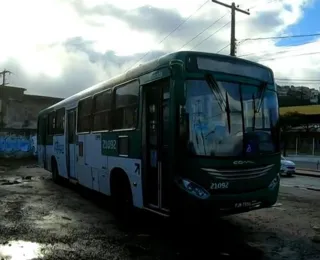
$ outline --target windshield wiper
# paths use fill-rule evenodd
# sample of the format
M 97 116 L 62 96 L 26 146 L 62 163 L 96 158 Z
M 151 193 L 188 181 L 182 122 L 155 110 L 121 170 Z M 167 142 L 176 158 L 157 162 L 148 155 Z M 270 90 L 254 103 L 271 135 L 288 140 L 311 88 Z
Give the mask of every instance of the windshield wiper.
M 267 86 L 268 83 L 266 82 L 262 82 L 259 87 L 258 95 L 257 97 L 259 98 L 258 103 L 258 105 L 257 105 L 255 110 L 254 111 L 255 113 L 259 113 L 260 111 L 261 106 Z M 254 101 L 255 103 L 255 100 Z
M 227 90 L 226 93 L 226 108 L 225 110 L 227 114 L 228 130 L 230 134 L 231 130 L 231 125 L 230 121 L 231 122 L 230 116 L 231 110 L 230 112 L 229 100 Z
M 252 131 L 254 131 L 255 130 L 256 114 L 260 112 L 261 106 L 263 102 L 265 91 L 267 87 L 268 82 L 263 82 L 259 85 L 259 89 L 257 94 L 258 104 L 256 104 L 256 98 L 254 94 L 252 95 L 253 109 L 252 127 Z
M 230 109 L 228 95 L 227 90 L 225 100 L 216 80 L 211 74 L 206 74 L 205 78 L 213 94 L 218 101 L 218 103 L 221 109 L 221 111 L 225 111 L 227 114 L 227 119 L 229 134 L 231 130 Z
M 211 90 L 215 97 L 219 102 L 218 103 L 222 111 L 226 108 L 223 107 L 223 104 L 226 102 L 223 100 L 223 96 L 216 80 L 211 74 L 206 74 L 206 80 Z
M 252 99 L 253 111 L 252 126 L 252 130 L 253 132 L 255 128 L 256 114 L 256 106 L 255 101 L 256 103 L 255 99 L 255 95 L 253 93 L 252 95 Z

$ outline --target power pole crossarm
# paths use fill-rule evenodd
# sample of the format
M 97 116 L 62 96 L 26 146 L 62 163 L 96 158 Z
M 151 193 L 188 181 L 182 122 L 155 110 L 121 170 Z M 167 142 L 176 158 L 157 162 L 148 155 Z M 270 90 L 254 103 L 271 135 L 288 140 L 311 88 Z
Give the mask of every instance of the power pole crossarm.
M 236 11 L 249 15 L 250 15 L 249 10 L 248 11 L 241 9 L 237 7 L 236 6 L 234 2 L 230 5 L 224 3 L 219 1 L 213 0 L 212 1 L 212 2 L 223 6 L 228 8 L 231 9 L 231 31 L 230 54 L 231 56 L 235 56 L 236 52 L 236 47 L 235 28 L 235 15 Z
M 231 3 L 233 4 L 231 5 L 226 4 L 224 3 L 219 1 L 213 0 L 211 1 L 218 4 L 219 4 L 228 8 L 232 9 L 232 6 L 233 5 L 235 5 L 235 3 Z M 239 8 L 235 6 L 234 8 L 236 12 L 237 11 L 238 11 L 248 15 L 249 15 L 251 14 L 247 11 Z
M 4 70 L 0 72 L 0 76 L 1 75 L 3 80 L 2 85 L 3 86 L 5 86 L 7 84 L 6 81 L 6 74 L 10 74 L 8 75 L 12 74 L 12 72 L 5 69 Z

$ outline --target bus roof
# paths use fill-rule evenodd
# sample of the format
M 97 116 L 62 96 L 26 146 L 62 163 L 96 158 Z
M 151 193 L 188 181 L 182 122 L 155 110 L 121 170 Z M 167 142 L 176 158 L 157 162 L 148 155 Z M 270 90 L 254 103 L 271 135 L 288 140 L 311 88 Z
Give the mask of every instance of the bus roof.
M 164 55 L 154 60 L 144 63 L 137 67 L 133 68 L 122 74 L 116 76 L 112 78 L 101 82 L 88 88 L 73 95 L 51 106 L 40 111 L 39 115 L 43 114 L 62 107 L 69 103 L 78 101 L 97 92 L 101 91 L 131 80 L 153 71 L 165 66 L 169 66 L 169 62 L 172 60 L 177 59 L 184 61 L 190 55 L 209 56 L 207 57 L 224 59 L 232 61 L 236 61 L 236 60 L 249 64 L 264 68 L 269 70 L 271 69 L 267 67 L 258 63 L 243 59 L 226 55 L 212 53 L 191 51 L 178 51 L 180 52 L 175 52 Z

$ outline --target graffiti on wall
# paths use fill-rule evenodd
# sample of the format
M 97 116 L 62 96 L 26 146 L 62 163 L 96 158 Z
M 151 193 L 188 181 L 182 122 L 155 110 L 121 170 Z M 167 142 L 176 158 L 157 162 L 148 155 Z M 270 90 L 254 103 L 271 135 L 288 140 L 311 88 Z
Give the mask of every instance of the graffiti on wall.
M 37 137 L 34 135 L 22 135 L 11 133 L 0 133 L 0 153 L 7 156 L 12 156 L 19 153 L 21 156 L 26 155 L 32 155 L 36 156 L 37 152 Z
M 31 136 L 31 149 L 34 156 L 37 156 L 37 136 L 35 135 L 33 136 Z

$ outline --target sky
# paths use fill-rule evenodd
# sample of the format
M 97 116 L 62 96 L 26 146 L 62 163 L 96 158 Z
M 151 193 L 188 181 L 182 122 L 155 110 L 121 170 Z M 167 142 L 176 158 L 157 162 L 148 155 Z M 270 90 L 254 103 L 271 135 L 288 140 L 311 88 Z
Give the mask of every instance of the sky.
M 66 97 L 125 71 L 135 65 L 178 50 L 193 50 L 229 54 L 230 30 L 230 10 L 211 1 L 199 0 L 41 0 L 11 0 L 2 2 L 2 13 L 0 20 L 2 27 L 2 39 L 0 43 L 0 70 L 6 69 L 14 73 L 7 77 L 8 84 L 26 88 L 28 93 L 60 97 Z M 248 38 L 255 38 L 320 33 L 319 23 L 317 23 L 317 12 L 320 8 L 320 0 L 237 0 L 236 4 L 243 9 L 250 9 L 250 15 L 236 13 L 236 37 L 238 41 L 237 56 L 259 62 L 272 68 L 280 85 L 286 84 L 303 85 L 316 88 L 320 85 L 320 42 L 319 37 L 261 40 L 248 40 Z M 164 40 L 164 38 L 186 19 L 180 27 Z M 224 3 L 231 4 L 232 0 L 223 0 Z M 310 81 L 319 78 L 319 82 Z M 297 81 L 303 79 L 308 81 Z

